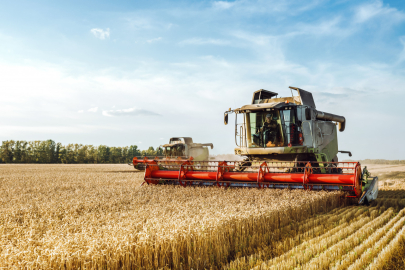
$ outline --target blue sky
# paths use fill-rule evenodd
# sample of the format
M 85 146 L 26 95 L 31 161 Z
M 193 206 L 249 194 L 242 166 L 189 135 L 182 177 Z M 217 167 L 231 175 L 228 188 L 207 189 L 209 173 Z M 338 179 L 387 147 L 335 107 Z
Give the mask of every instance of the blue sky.
M 50 138 L 61 143 L 105 144 L 113 146 L 136 144 L 141 148 L 162 144 L 172 136 L 192 136 L 196 142 L 213 142 L 215 154 L 234 152 L 233 125 L 223 126 L 223 112 L 230 107 L 235 108 L 249 103 L 253 91 L 263 88 L 289 96 L 289 85 L 312 91 L 319 110 L 346 116 L 347 130 L 339 135 L 339 149 L 352 151 L 355 159 L 373 158 L 404 159 L 405 146 L 400 139 L 404 133 L 405 67 L 405 1 L 247 1 L 46 1 L 4 1 L 0 5 L 0 140 L 42 140 Z

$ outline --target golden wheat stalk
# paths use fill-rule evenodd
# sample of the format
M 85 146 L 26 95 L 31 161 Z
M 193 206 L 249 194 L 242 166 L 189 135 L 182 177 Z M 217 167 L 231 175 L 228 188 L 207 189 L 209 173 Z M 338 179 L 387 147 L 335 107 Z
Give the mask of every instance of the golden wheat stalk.
M 386 232 L 390 230 L 395 223 L 402 217 L 405 215 L 405 209 L 403 209 L 393 218 L 386 224 L 381 228 L 377 230 L 364 241 L 359 245 L 355 247 L 355 248 L 345 255 L 341 257 L 332 270 L 339 270 L 346 269 L 353 263 L 362 255 L 365 250 L 371 247 L 383 237 Z
M 384 246 L 390 242 L 390 241 L 403 226 L 405 221 L 405 217 L 402 217 L 401 219 L 397 221 L 393 227 L 388 231 L 387 232 L 384 237 L 383 237 L 371 247 L 366 250 L 355 262 L 348 267 L 349 270 L 351 270 L 363 268 L 363 269 L 367 267 L 368 265 L 376 255 L 380 253 Z
M 276 254 L 277 257 L 303 242 L 319 236 L 325 233 L 331 229 L 339 225 L 339 221 L 344 219 L 350 211 L 354 211 L 352 207 L 346 207 L 344 208 L 337 208 L 327 213 L 304 221 L 300 223 L 297 231 L 297 235 L 293 236 L 287 235 L 293 233 L 288 225 L 288 230 L 283 230 L 285 234 L 280 241 L 274 242 L 267 246 L 259 248 L 253 255 L 246 257 L 238 257 L 236 260 L 232 261 L 223 268 L 230 270 L 253 268 L 262 264 L 263 262 L 268 260 Z
M 318 213 L 325 213 L 341 204 L 341 193 L 279 190 L 197 188 L 186 188 L 170 186 L 139 186 L 143 175 L 134 173 L 121 165 L 24 165 L 0 166 L 1 183 L 0 190 L 0 268 L 21 268 L 44 269 L 54 268 L 119 269 L 188 269 L 219 268 L 238 256 L 250 255 L 259 247 L 269 245 L 273 240 L 285 237 L 282 228 L 303 221 Z
M 363 240 L 375 231 L 375 229 L 379 227 L 388 222 L 391 217 L 393 213 L 393 209 L 390 209 L 386 211 L 385 210 L 384 214 L 366 224 L 360 229 L 356 231 L 351 235 L 345 239 L 341 240 L 336 244 L 332 246 L 318 256 L 313 259 L 302 268 L 306 269 L 324 269 L 329 268 L 330 264 L 340 257 L 345 254 L 355 246 L 359 245 Z
M 309 260 L 313 255 L 315 253 L 319 252 L 319 250 L 325 249 L 340 238 L 345 236 L 360 226 L 360 227 L 370 219 L 367 215 L 369 214 L 368 209 L 354 209 L 345 216 L 348 216 L 342 220 L 345 222 L 338 226 L 319 237 L 312 239 L 297 246 L 288 252 L 261 265 L 259 269 L 289 269 L 293 267 L 298 267 Z M 350 226 L 346 221 L 352 217 L 355 217 L 355 219 Z
M 402 229 L 398 232 L 394 239 L 385 247 L 383 249 L 380 253 L 377 258 L 375 258 L 373 262 L 369 265 L 368 269 L 380 269 L 387 264 L 392 257 L 395 252 L 399 247 L 400 245 L 404 245 L 405 241 L 405 220 L 404 220 L 402 225 Z

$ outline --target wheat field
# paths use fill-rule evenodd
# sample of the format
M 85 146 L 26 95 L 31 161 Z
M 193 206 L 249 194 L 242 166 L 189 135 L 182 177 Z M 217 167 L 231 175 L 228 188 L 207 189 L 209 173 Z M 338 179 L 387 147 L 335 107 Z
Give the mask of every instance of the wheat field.
M 220 269 L 230 261 L 239 257 L 255 253 L 257 247 L 264 246 L 283 237 L 283 230 L 319 213 L 323 213 L 342 205 L 341 193 L 314 192 L 293 190 L 198 188 L 188 188 L 169 186 L 141 186 L 143 174 L 126 165 L 0 165 L 0 233 L 0 268 L 48 269 L 52 268 L 79 269 Z
M 379 199 L 369 206 L 352 205 L 338 192 L 316 192 L 295 190 L 206 188 L 202 187 L 188 188 L 169 186 L 140 186 L 143 181 L 143 174 L 126 165 L 0 165 L 0 268 L 8 269 L 229 269 L 404 269 L 405 239 L 405 190 L 380 190 Z

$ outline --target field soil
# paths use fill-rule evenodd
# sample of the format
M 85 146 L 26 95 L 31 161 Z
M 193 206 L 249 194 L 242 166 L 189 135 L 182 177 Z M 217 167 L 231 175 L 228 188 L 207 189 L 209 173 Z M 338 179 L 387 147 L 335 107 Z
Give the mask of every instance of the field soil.
M 403 165 L 390 165 L 368 164 L 362 164 L 362 169 L 365 165 L 366 166 L 373 176 L 378 176 L 379 180 L 379 185 L 380 187 L 387 186 L 401 186 L 405 184 L 405 166 Z

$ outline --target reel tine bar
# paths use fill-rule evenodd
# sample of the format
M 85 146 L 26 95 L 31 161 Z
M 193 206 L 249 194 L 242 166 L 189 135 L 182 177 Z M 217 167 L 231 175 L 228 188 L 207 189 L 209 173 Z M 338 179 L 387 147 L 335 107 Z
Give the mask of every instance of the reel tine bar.
M 243 162 L 215 161 L 200 161 L 182 160 L 181 164 L 179 160 L 154 160 L 147 163 L 145 159 L 146 166 L 145 175 L 145 181 L 149 184 L 176 184 L 184 187 L 188 185 L 197 185 L 225 187 L 233 186 L 238 187 L 256 187 L 260 188 L 269 187 L 286 187 L 315 190 L 327 189 L 328 190 L 343 190 L 348 192 L 353 196 L 357 197 L 361 196 L 361 167 L 359 162 L 312 162 L 308 161 L 290 162 L 271 162 L 271 166 L 266 162 L 250 162 L 248 166 Z

